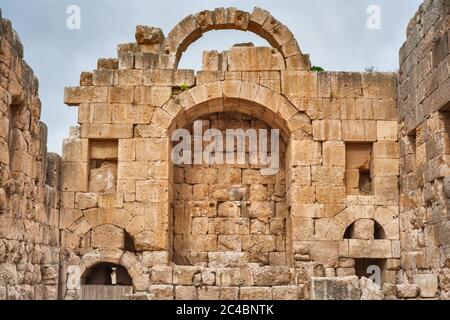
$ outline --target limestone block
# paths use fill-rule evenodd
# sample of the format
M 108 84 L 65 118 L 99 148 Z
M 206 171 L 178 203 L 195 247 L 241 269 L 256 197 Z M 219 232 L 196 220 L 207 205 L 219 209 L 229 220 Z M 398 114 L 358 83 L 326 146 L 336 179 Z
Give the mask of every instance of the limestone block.
M 122 208 L 124 202 L 123 198 L 123 194 L 115 193 L 111 193 L 113 194 L 102 194 L 98 195 L 98 206 L 101 208 Z
M 362 73 L 362 84 L 365 97 L 372 98 L 395 98 L 397 94 L 397 85 L 396 74 L 392 73 L 387 73 L 372 72 L 368 73 Z
M 223 234 L 228 235 L 239 234 L 239 225 L 237 224 L 235 219 L 225 218 L 214 218 L 216 219 L 212 219 L 209 223 L 209 229 L 208 233 L 211 234 Z
M 154 266 L 151 271 L 151 282 L 155 284 L 171 284 L 173 280 L 173 278 L 172 274 L 173 268 L 170 266 Z
M 143 180 L 147 179 L 148 174 L 147 169 L 148 171 L 148 163 L 146 162 L 140 162 L 134 161 L 136 162 L 119 162 L 118 167 L 118 178 L 124 180 L 136 180 L 140 179 Z
M 354 258 L 392 258 L 392 248 L 390 240 L 367 240 L 349 239 L 349 257 Z
M 272 291 L 270 287 L 241 287 L 240 290 L 240 294 L 239 299 L 242 300 L 272 300 Z
M 114 71 L 114 86 L 137 86 L 142 85 L 142 76 L 143 74 L 142 70 L 136 69 L 132 69 L 130 70 L 127 69 L 123 70 L 118 70 Z M 111 86 L 110 93 L 116 96 L 110 96 L 112 102 L 130 102 L 129 93 L 130 91 L 134 91 L 134 88 L 130 88 L 130 90 L 126 90 L 123 87 L 120 94 L 118 89 L 116 92 Z M 130 97 L 133 97 L 132 93 Z
M 226 301 L 229 300 L 238 300 L 239 296 L 239 288 L 237 287 L 225 287 L 221 286 L 220 289 L 219 299 L 222 300 Z
M 66 87 L 64 91 L 64 103 L 70 106 L 76 106 L 82 103 L 98 103 L 107 102 L 108 88 L 104 86 L 88 86 L 86 87 Z
M 63 146 L 62 161 L 67 162 L 87 162 L 89 157 L 88 140 L 86 139 L 64 139 Z
M 248 209 L 249 217 L 251 218 L 255 218 L 262 221 L 267 222 L 269 218 L 273 216 L 274 215 L 273 208 L 270 204 L 270 203 L 263 201 L 255 201 L 250 203 L 250 205 Z
M 187 168 L 185 171 L 185 181 L 190 184 L 196 184 L 205 183 L 212 184 L 216 183 L 217 179 L 217 169 L 213 168 L 199 168 L 193 167 L 191 168 Z
M 154 112 L 154 108 L 147 105 L 125 104 L 114 104 L 112 112 L 112 122 L 115 124 L 149 124 L 152 118 L 153 112 Z
M 164 35 L 161 29 L 159 28 L 152 27 L 148 26 L 138 25 L 136 28 L 135 36 L 136 40 L 139 44 L 151 45 L 156 44 L 160 44 L 162 43 L 164 39 Z
M 355 274 L 355 268 L 351 268 L 352 267 L 348 268 L 338 268 L 336 269 L 336 273 L 337 277 L 343 277 L 354 276 Z
M 183 249 L 190 251 L 213 251 L 217 250 L 217 236 L 215 235 L 191 235 L 188 237 L 184 237 L 183 242 Z
M 361 295 L 361 300 L 384 300 L 384 294 L 379 285 L 370 279 L 366 278 L 367 277 L 362 277 L 359 281 L 359 285 L 361 289 L 362 294 Z
M 196 288 L 193 286 L 176 286 L 175 289 L 175 299 L 178 300 L 195 300 L 197 299 L 197 295 Z
M 317 73 L 308 71 L 282 71 L 281 75 L 282 87 L 282 92 L 284 96 L 290 97 L 294 96 L 307 98 L 312 97 L 317 97 L 318 93 L 317 78 Z
M 374 143 L 373 148 L 373 156 L 374 158 L 383 159 L 396 159 L 400 158 L 400 149 L 399 144 L 395 142 L 383 141 L 382 142 L 378 142 Z
M 97 206 L 98 197 L 96 194 L 92 193 L 77 193 L 75 199 L 75 208 L 83 210 L 93 208 Z
M 240 236 L 234 235 L 218 235 L 218 251 L 224 251 L 237 252 L 241 251 L 242 246 Z
M 399 197 L 398 184 L 398 177 L 375 177 L 373 180 L 373 190 L 375 197 L 375 201 L 377 205 L 397 205 Z
M 342 120 L 342 140 L 350 142 L 372 142 L 377 140 L 377 121 L 359 120 Z
M 183 70 L 179 69 L 175 70 L 155 69 L 144 70 L 143 78 L 144 85 L 148 85 L 152 86 L 156 85 L 160 86 L 179 87 L 184 84 L 190 87 L 195 84 L 195 78 L 193 70 Z
M 398 139 L 398 125 L 397 121 L 377 121 L 377 140 L 380 141 L 397 141 Z
M 66 192 L 70 191 L 81 192 L 88 192 L 88 164 L 86 163 L 67 162 L 63 162 L 61 168 L 62 171 L 61 176 L 61 190 Z
M 227 201 L 229 202 L 224 202 L 218 205 L 218 216 L 221 217 L 226 217 L 239 218 L 241 215 L 241 211 L 240 204 L 239 202 L 235 202 Z
M 99 58 L 97 62 L 97 69 L 101 70 L 106 69 L 118 69 L 118 59 L 114 58 Z
M 373 104 L 374 112 L 375 119 L 387 121 L 398 120 L 396 99 L 379 99 L 373 100 Z
M 134 99 L 134 87 L 132 86 L 113 86 L 109 88 L 108 95 L 108 102 L 113 103 L 133 103 Z M 128 70 L 126 71 L 130 71 L 132 70 Z
M 341 140 L 342 135 L 341 120 L 318 120 L 313 122 L 313 140 L 318 141 L 326 141 Z
M 169 148 L 168 144 L 167 139 L 163 138 L 139 138 L 135 139 L 136 149 L 136 157 L 137 161 L 159 161 L 168 160 L 169 154 L 168 148 Z
M 361 73 L 347 72 L 334 72 L 330 74 L 331 80 L 331 84 L 333 97 L 342 98 L 361 98 L 362 94 L 362 86 Z
M 277 267 L 269 266 L 271 267 L 254 268 L 252 270 L 254 281 L 255 286 L 268 286 L 283 285 L 287 285 L 291 284 L 292 279 L 291 270 L 287 267 Z
M 136 159 L 136 155 L 135 140 L 133 139 L 119 139 L 118 142 L 118 158 L 117 158 L 120 162 L 125 161 L 135 161 Z
M 312 178 L 312 182 L 317 186 L 342 186 L 344 183 L 344 167 L 324 166 L 312 166 L 311 169 Z
M 242 250 L 247 252 L 256 253 L 266 253 L 271 252 L 276 250 L 275 236 L 269 235 L 246 235 L 242 237 Z
M 198 299 L 201 300 L 218 300 L 220 296 L 220 289 L 219 287 L 209 286 L 203 286 L 198 288 L 197 289 Z
M 349 277 L 327 278 L 321 278 L 311 277 L 311 300 L 359 300 L 361 295 L 361 291 L 359 287 L 358 281 L 358 277 L 354 276 Z
M 169 262 L 169 256 L 167 251 L 152 251 L 150 252 L 144 252 L 142 258 L 142 262 L 144 266 L 149 267 L 153 267 L 153 269 L 159 270 L 162 272 L 167 273 L 167 277 L 172 277 L 172 271 L 168 269 L 158 269 L 159 266 L 166 266 Z M 167 283 L 172 283 L 172 281 L 171 281 Z
M 371 176 L 374 177 L 383 177 L 398 176 L 399 174 L 399 160 L 397 159 L 374 159 L 371 164 L 372 165 Z
M 174 266 L 173 269 L 173 283 L 176 285 L 192 285 L 193 283 L 193 279 L 195 274 L 199 273 L 200 271 L 199 267 L 191 266 Z
M 112 225 L 104 225 L 96 227 L 92 232 L 91 243 L 92 247 L 97 248 L 119 249 L 123 249 L 125 241 L 124 238 L 124 234 L 123 230 Z
M 89 192 L 95 192 L 99 193 L 106 192 L 114 192 L 116 187 L 115 181 L 117 180 L 117 164 L 113 162 L 106 162 L 101 164 L 100 168 L 91 168 L 89 176 Z
M 208 262 L 209 260 L 208 266 L 212 268 L 218 268 L 241 267 L 246 266 L 249 261 L 248 253 L 243 252 L 208 252 Z
M 343 204 L 345 201 L 346 191 L 345 187 L 333 186 L 332 187 L 328 186 L 317 186 L 316 189 L 316 199 L 318 203 L 325 204 Z
M 237 168 L 218 168 L 217 175 L 218 179 L 220 179 L 220 183 L 222 184 L 237 185 L 241 183 L 241 170 Z M 215 173 L 211 171 L 209 173 L 213 174 Z
M 370 240 L 374 240 L 375 228 L 374 220 L 370 219 L 359 219 L 354 223 L 352 232 L 351 237 L 353 239 Z
M 420 290 L 420 297 L 425 298 L 433 298 L 435 297 L 438 290 L 438 280 L 437 275 L 433 274 L 417 274 L 413 276 L 414 282 L 419 288 Z
M 171 97 L 172 93 L 172 88 L 168 86 L 169 87 L 157 86 L 153 86 L 151 89 L 151 105 L 156 107 L 160 107 L 164 105 Z
M 174 289 L 172 285 L 160 285 L 154 284 L 156 285 L 151 285 L 149 289 L 150 295 L 153 295 L 152 299 L 157 300 L 173 300 L 174 296 L 174 292 L 173 291 Z
M 169 179 L 169 162 L 165 161 L 156 161 L 154 162 L 149 162 L 148 165 L 148 179 L 153 180 L 165 180 Z
M 290 198 L 294 207 L 298 205 L 307 204 L 311 204 L 316 202 L 316 190 L 314 186 L 299 186 L 295 184 L 293 184 L 290 191 L 288 195 Z
M 81 127 L 81 138 L 98 139 L 125 139 L 133 137 L 133 125 L 129 124 L 83 124 Z
M 93 160 L 116 160 L 118 156 L 118 146 L 117 141 L 114 140 L 98 141 L 93 140 L 95 141 L 90 141 L 89 145 L 89 149 L 90 159 Z
M 303 186 L 309 186 L 311 183 L 311 170 L 309 166 L 298 166 L 291 169 L 290 168 L 291 174 L 291 182 L 295 183 L 296 185 Z
M 241 47 L 235 46 L 229 51 L 228 58 L 228 70 L 233 71 L 250 71 L 273 70 L 285 70 L 285 65 L 283 57 L 276 49 L 265 47 Z
M 93 73 L 92 79 L 93 85 L 98 86 L 109 86 L 114 84 L 114 71 L 112 70 L 108 70 L 102 69 L 104 70 L 94 70 Z
M 345 146 L 344 142 L 336 141 L 325 141 L 323 144 L 323 165 L 326 166 L 340 166 L 344 167 L 346 159 L 345 154 Z
M 203 52 L 202 61 L 202 70 L 207 71 L 211 71 L 215 72 L 222 71 L 227 71 L 228 56 L 228 52 L 219 52 L 215 50 L 213 51 L 205 51 Z M 199 76 L 197 72 L 197 81 Z M 220 80 L 222 79 L 217 79 Z M 205 81 L 208 82 L 210 81 Z
M 276 176 L 272 175 L 262 175 L 260 171 L 261 170 L 245 169 L 242 172 L 242 184 L 247 185 L 260 184 L 264 185 L 271 184 L 275 184 L 276 182 Z
M 420 289 L 419 288 L 416 284 L 400 284 L 402 285 L 397 285 L 398 297 L 401 298 L 416 298 L 419 294 Z
M 295 140 L 291 140 L 291 160 L 290 162 L 292 166 L 305 165 L 321 165 L 322 155 L 322 150 L 320 142 L 316 142 L 304 140 L 299 141 Z
M 164 181 L 136 181 L 136 200 L 139 201 L 153 203 L 160 202 L 164 202 L 168 200 L 168 182 Z

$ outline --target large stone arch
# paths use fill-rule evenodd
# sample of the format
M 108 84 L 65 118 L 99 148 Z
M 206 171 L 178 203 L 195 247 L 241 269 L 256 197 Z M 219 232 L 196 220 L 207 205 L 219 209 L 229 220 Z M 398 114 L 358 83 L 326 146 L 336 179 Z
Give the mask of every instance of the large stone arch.
M 287 140 L 295 132 L 299 130 L 310 136 L 312 132 L 312 126 L 311 121 L 307 115 L 298 109 L 286 98 L 280 94 L 266 87 L 250 82 L 239 80 L 225 80 L 223 81 L 216 81 L 202 84 L 187 90 L 171 99 L 163 105 L 162 109 L 156 110 L 152 121 L 168 129 L 169 132 L 178 127 L 182 127 L 186 122 L 196 117 L 200 108 L 203 108 L 204 113 L 206 109 L 210 113 L 227 111 L 227 108 L 234 108 L 231 102 L 236 106 L 234 102 L 238 101 L 242 107 L 232 111 L 236 111 L 252 115 L 272 125 L 279 127 L 283 137 Z
M 236 112 L 248 115 L 264 122 L 270 127 L 280 130 L 281 136 L 288 150 L 295 146 L 292 141 L 305 140 L 310 140 L 312 128 L 311 121 L 307 115 L 300 111 L 286 98 L 280 94 L 266 87 L 253 83 L 240 80 L 225 80 L 201 84 L 185 91 L 173 97 L 159 109 L 155 111 L 152 122 L 165 128 L 169 140 L 173 131 L 178 128 L 183 128 L 203 116 L 216 113 Z M 286 224 L 286 263 L 291 265 L 290 256 L 292 243 L 291 234 L 288 230 L 291 224 L 290 220 L 289 209 Z M 287 187 L 286 192 L 287 207 L 289 207 L 292 196 L 288 194 L 293 191 Z M 286 155 L 285 162 L 286 168 L 290 168 L 291 164 L 290 156 Z M 286 181 L 290 180 L 291 170 L 287 169 L 286 176 Z M 173 211 L 169 209 L 169 218 L 173 223 Z M 169 177 L 173 177 L 173 166 L 170 166 Z M 173 201 L 174 190 L 168 191 L 172 196 L 169 201 Z M 173 188 L 174 182 L 169 180 L 169 188 Z M 168 232 L 170 238 L 173 232 Z M 174 239 L 168 239 L 170 243 Z
M 255 8 L 252 13 L 250 13 L 232 8 L 219 8 L 209 11 L 202 11 L 196 14 L 190 15 L 179 22 L 169 33 L 163 44 L 163 50 L 172 57 L 172 63 L 171 68 L 177 68 L 183 52 L 185 52 L 188 47 L 205 33 L 212 30 L 218 30 L 231 29 L 252 32 L 268 41 L 270 45 L 281 53 L 285 61 L 286 68 L 297 70 L 309 70 L 310 67 L 309 56 L 303 55 L 293 34 L 290 29 L 272 16 L 269 12 L 259 8 Z

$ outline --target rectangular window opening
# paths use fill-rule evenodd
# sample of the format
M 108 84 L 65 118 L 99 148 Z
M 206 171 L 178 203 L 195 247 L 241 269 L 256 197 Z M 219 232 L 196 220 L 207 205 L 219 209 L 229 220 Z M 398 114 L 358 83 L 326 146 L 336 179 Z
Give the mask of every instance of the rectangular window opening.
M 116 192 L 118 159 L 118 140 L 90 140 L 89 145 L 90 165 L 89 192 L 100 193 L 112 193 Z

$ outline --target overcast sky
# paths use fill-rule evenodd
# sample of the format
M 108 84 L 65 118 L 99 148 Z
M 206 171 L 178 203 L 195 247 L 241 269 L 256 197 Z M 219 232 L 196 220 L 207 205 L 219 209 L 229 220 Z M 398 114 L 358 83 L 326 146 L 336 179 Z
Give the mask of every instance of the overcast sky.
M 24 44 L 26 60 L 34 70 L 40 81 L 40 96 L 43 104 L 42 119 L 49 127 L 48 148 L 51 152 L 61 152 L 62 139 L 68 136 L 69 126 L 76 125 L 77 109 L 65 106 L 63 102 L 64 87 L 78 85 L 80 72 L 94 70 L 98 57 L 117 57 L 116 44 L 134 41 L 135 26 L 139 24 L 161 27 L 166 35 L 183 18 L 189 14 L 218 7 L 235 7 L 251 12 L 254 5 L 269 10 L 274 16 L 289 27 L 296 37 L 302 51 L 310 54 L 312 63 L 331 71 L 362 71 L 371 66 L 380 71 L 396 71 L 398 67 L 398 51 L 405 39 L 406 27 L 422 0 L 416 0 L 253 0 L 229 1 L 207 0 L 44 0 L 0 0 L 2 15 L 12 21 Z M 251 41 L 256 45 L 266 45 L 266 41 L 253 34 L 239 31 L 212 31 L 205 35 L 190 47 L 181 60 L 180 68 L 201 69 L 201 51 L 206 50 L 226 50 L 234 43 Z M 78 5 L 81 10 L 81 30 L 69 30 L 66 26 L 66 21 L 69 16 L 66 12 L 69 5 Z M 367 29 L 368 9 L 372 4 L 381 8 L 381 29 Z

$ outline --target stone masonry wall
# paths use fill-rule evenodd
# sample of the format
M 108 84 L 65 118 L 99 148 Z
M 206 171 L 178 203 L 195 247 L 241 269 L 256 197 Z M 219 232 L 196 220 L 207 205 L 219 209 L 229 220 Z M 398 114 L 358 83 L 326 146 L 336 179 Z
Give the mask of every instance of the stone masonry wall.
M 285 224 L 287 211 L 286 200 L 286 186 L 284 164 L 286 147 L 283 142 L 280 148 L 280 162 L 282 167 L 276 175 L 262 176 L 259 170 L 260 166 L 250 164 L 248 143 L 245 158 L 245 164 L 227 165 L 223 164 L 207 165 L 190 165 L 176 167 L 174 175 L 176 193 L 175 198 L 174 225 L 174 261 L 178 264 L 219 266 L 244 266 L 250 263 L 260 263 L 264 265 L 286 265 Z M 240 113 L 219 113 L 200 118 L 204 130 L 219 129 L 226 138 L 226 129 L 258 130 L 263 129 L 270 130 L 269 126 L 263 122 Z M 194 126 L 190 126 L 192 136 Z M 210 143 L 204 143 L 205 147 Z
M 302 53 L 292 32 L 268 12 L 256 7 L 251 14 L 234 8 L 220 8 L 187 16 L 165 36 L 160 28 L 137 26 L 136 42 L 118 45 L 118 58 L 99 58 L 96 70 L 81 73 L 79 86 L 65 88 L 65 104 L 78 107 L 78 126 L 72 128 L 64 141 L 62 158 L 46 152 L 46 126 L 39 121 L 41 105 L 37 93 L 39 84 L 23 59 L 23 48 L 9 21 L 0 18 L 0 299 L 83 299 L 92 272 L 107 272 L 96 279 L 109 280 L 113 265 L 127 271 L 130 278 L 131 299 L 367 299 L 450 298 L 449 232 L 450 82 L 449 0 L 426 0 L 408 27 L 408 38 L 400 52 L 400 73 L 312 72 L 308 55 Z M 279 174 L 263 177 L 255 165 L 173 165 L 171 133 L 180 128 L 191 130 L 195 120 L 204 120 L 205 129 L 279 128 L 282 140 Z M 225 52 L 204 51 L 202 71 L 177 69 L 182 53 L 205 33 L 222 28 L 253 32 L 268 41 L 271 48 L 239 43 Z M 380 270 L 382 289 L 367 281 L 371 267 Z
M 425 298 L 439 297 L 450 298 L 450 226 L 449 221 L 450 205 L 449 170 L 450 156 L 450 58 L 450 2 L 442 0 L 424 2 L 410 23 L 407 31 L 408 39 L 400 50 L 399 94 L 398 109 L 400 124 L 401 176 L 400 229 L 402 252 L 401 267 L 404 272 L 403 282 L 420 287 L 420 297 Z
M 58 299 L 59 247 L 59 232 L 58 228 L 59 212 L 59 156 L 47 153 L 47 128 L 40 120 L 41 105 L 38 95 L 38 82 L 31 69 L 23 59 L 23 48 L 18 36 L 11 26 L 11 22 L 2 18 L 0 10 L 0 299 Z
M 97 71 L 82 73 L 79 87 L 65 88 L 65 103 L 79 108 L 79 126 L 64 144 L 61 195 L 62 203 L 61 228 L 65 250 L 64 266 L 69 297 L 80 296 L 80 276 L 93 265 L 90 256 L 95 255 L 97 262 L 114 262 L 126 266 L 133 280 L 135 293 L 149 292 L 152 282 L 149 278 L 155 265 L 197 265 L 192 267 L 214 267 L 217 274 L 225 267 L 259 268 L 270 277 L 279 266 L 302 268 L 309 264 L 318 265 L 326 276 L 367 276 L 365 266 L 371 261 L 379 266 L 384 283 L 396 284 L 400 261 L 398 190 L 399 149 L 397 139 L 396 74 L 374 73 L 312 72 L 307 55 L 302 54 L 290 31 L 266 11 L 256 8 L 251 14 L 228 8 L 188 16 L 165 37 L 160 29 L 140 26 L 136 30 L 136 42 L 118 46 L 118 59 L 99 59 Z M 269 200 L 250 200 L 249 207 L 220 201 L 238 201 L 230 198 L 216 199 L 220 193 L 211 192 L 215 181 L 235 179 L 236 185 L 248 188 L 250 198 L 265 199 L 264 191 L 279 190 L 277 176 L 265 182 L 258 180 L 257 171 L 244 168 L 241 174 L 231 165 L 218 168 L 173 167 L 170 158 L 170 136 L 176 128 L 188 128 L 198 119 L 219 120 L 230 112 L 266 123 L 271 128 L 279 129 L 286 144 L 285 171 L 286 190 L 280 193 L 280 210 Z M 204 32 L 224 28 L 251 31 L 269 40 L 273 48 L 255 47 L 251 44 L 239 44 L 224 52 L 204 52 L 202 71 L 173 69 L 188 46 Z M 237 229 L 247 213 L 249 217 L 248 233 L 236 238 Z M 237 217 L 226 221 L 219 216 L 229 214 L 229 207 Z M 128 236 L 133 239 L 134 248 L 127 248 L 123 240 Z M 194 203 L 188 199 L 198 196 L 205 200 Z M 216 122 L 220 126 L 232 125 L 234 121 Z M 226 251 L 215 251 L 226 241 Z M 267 218 L 251 221 L 253 216 Z M 280 219 L 285 211 L 286 222 Z M 260 290 L 254 282 L 254 292 Z

